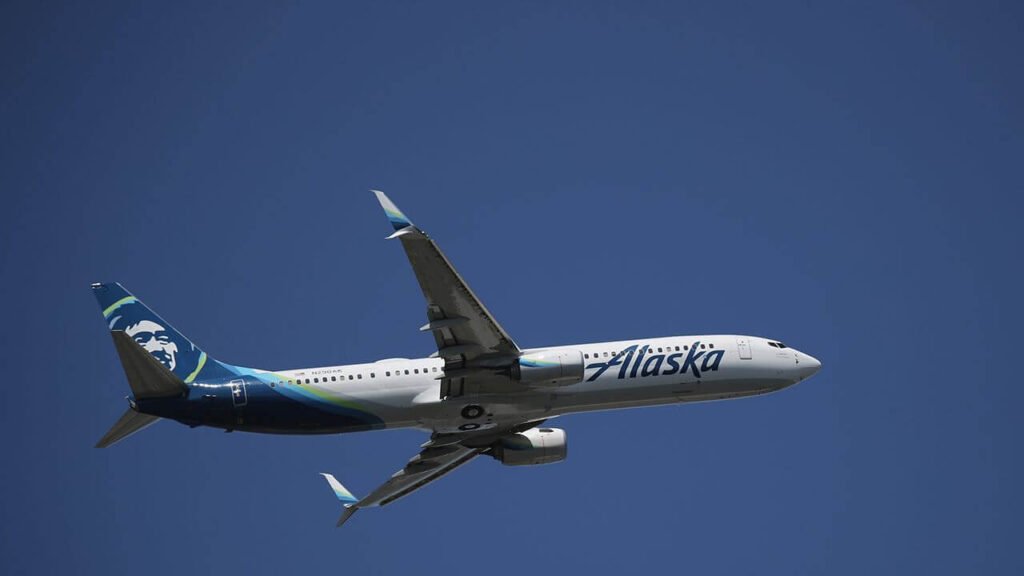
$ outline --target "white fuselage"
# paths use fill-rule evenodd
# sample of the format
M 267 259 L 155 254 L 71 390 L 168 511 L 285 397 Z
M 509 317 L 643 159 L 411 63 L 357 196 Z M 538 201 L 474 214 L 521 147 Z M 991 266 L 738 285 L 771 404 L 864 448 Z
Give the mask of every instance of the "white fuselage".
M 295 386 L 317 386 L 366 407 L 382 418 L 388 428 L 413 427 L 442 431 L 466 430 L 467 423 L 477 430 L 495 427 L 511 421 L 541 420 L 569 413 L 743 397 L 780 390 L 813 375 L 820 366 L 816 359 L 775 341 L 757 337 L 725 335 L 655 338 L 524 350 L 524 354 L 539 351 L 572 350 L 582 352 L 587 363 L 583 381 L 569 385 L 529 387 L 499 375 L 491 377 L 506 380 L 496 387 L 492 379 L 486 394 L 472 389 L 463 390 L 461 395 L 442 399 L 440 390 L 444 361 L 436 358 L 382 360 L 372 363 L 280 371 L 274 373 L 295 381 Z M 483 407 L 483 414 L 468 420 L 462 412 L 469 405 Z

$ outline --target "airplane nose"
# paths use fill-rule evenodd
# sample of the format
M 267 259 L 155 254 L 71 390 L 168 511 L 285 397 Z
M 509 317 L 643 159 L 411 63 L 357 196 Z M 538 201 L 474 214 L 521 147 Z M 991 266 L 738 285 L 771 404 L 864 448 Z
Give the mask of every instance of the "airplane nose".
M 819 371 L 821 367 L 821 362 L 812 356 L 801 352 L 797 352 L 798 356 L 798 370 L 801 380 L 811 377 Z

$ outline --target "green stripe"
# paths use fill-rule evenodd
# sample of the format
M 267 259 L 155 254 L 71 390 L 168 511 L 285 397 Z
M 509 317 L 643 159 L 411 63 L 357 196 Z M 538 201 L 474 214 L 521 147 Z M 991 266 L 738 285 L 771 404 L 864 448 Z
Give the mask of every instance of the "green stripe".
M 318 389 L 308 385 L 303 385 L 293 390 L 306 394 L 322 401 L 337 405 L 346 408 L 361 412 L 368 413 L 364 408 L 355 402 L 347 401 L 331 394 L 324 390 Z
M 103 313 L 104 317 L 109 317 L 113 312 L 115 310 L 122 305 L 136 301 L 136 298 L 133 296 L 127 296 L 120 299 L 104 310 Z
M 205 352 L 201 352 L 197 367 L 184 381 L 186 383 L 191 383 L 197 376 L 204 366 L 207 360 L 207 356 Z

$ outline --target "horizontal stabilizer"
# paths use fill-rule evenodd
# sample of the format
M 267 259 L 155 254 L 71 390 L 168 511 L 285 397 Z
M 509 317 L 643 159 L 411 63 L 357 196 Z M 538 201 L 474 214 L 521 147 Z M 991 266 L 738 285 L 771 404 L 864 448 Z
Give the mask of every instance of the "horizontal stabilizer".
M 162 363 L 143 348 L 130 336 L 123 331 L 112 331 L 111 334 L 131 389 L 136 399 L 162 398 L 181 396 L 187 393 L 188 389 L 184 382 Z
M 129 408 L 122 416 L 98 442 L 95 447 L 98 448 L 104 448 L 112 445 L 149 426 L 159 420 L 159 417 L 141 413 Z

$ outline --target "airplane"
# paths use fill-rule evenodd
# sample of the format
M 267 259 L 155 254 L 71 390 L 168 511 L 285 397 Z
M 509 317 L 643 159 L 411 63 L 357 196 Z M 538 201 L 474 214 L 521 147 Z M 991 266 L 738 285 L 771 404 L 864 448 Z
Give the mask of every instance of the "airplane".
M 547 425 L 549 419 L 573 413 L 747 397 L 781 390 L 813 376 L 822 366 L 815 358 L 773 339 L 739 335 L 675 336 L 522 349 L 499 324 L 432 239 L 380 191 L 373 191 L 395 231 L 387 238 L 400 240 L 425 298 L 427 321 L 419 330 L 433 336 L 437 351 L 423 359 L 390 358 L 369 363 L 270 371 L 234 366 L 210 357 L 118 283 L 92 284 L 131 390 L 128 410 L 97 443 L 98 448 L 110 446 L 164 418 L 193 427 L 205 426 L 234 431 L 280 434 L 332 434 L 393 428 L 418 428 L 431 434 L 418 453 L 384 483 L 363 497 L 356 497 L 331 474 L 321 472 L 343 507 L 337 526 L 341 526 L 359 509 L 386 505 L 408 495 L 479 456 L 487 455 L 510 467 L 557 463 L 567 458 L 567 432 Z

